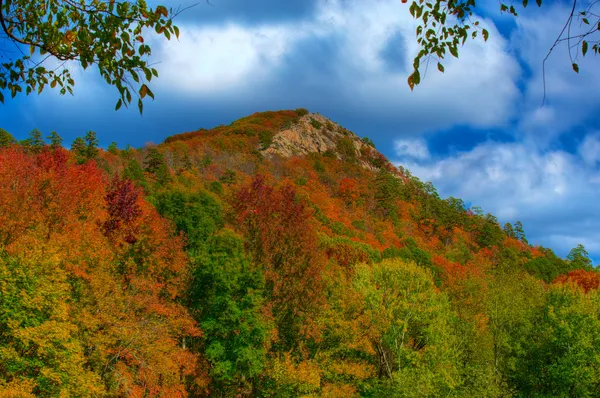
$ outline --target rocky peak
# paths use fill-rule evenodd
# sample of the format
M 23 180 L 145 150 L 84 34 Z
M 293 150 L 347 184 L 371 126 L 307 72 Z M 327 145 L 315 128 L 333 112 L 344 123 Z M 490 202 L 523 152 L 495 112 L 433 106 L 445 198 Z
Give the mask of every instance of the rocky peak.
M 371 146 L 355 134 L 317 113 L 310 113 L 301 117 L 296 121 L 285 127 L 281 131 L 274 135 L 270 146 L 261 153 L 268 158 L 277 155 L 284 157 L 298 156 L 313 153 L 330 153 L 341 160 L 350 157 L 355 158 L 365 167 L 371 169 L 375 168 L 372 164 L 363 160 L 361 154 L 365 147 Z

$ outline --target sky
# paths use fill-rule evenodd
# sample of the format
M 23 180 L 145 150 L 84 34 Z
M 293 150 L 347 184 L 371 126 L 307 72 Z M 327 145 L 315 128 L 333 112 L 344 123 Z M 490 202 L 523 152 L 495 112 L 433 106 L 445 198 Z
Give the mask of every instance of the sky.
M 134 106 L 114 112 L 117 90 L 106 85 L 93 70 L 81 71 L 76 65 L 70 66 L 76 81 L 75 96 L 61 96 L 52 91 L 7 101 L 0 109 L 0 125 L 21 140 L 35 127 L 46 133 L 57 130 L 67 144 L 90 129 L 96 131 L 103 147 L 115 140 L 120 147 L 158 143 L 170 135 L 228 123 L 254 112 L 302 107 L 326 116 L 363 137 L 368 136 L 393 163 L 404 166 L 423 181 L 432 181 L 442 197 L 454 196 L 497 216 L 501 223 L 522 221 L 530 243 L 549 247 L 563 257 L 579 243 L 584 245 L 597 265 L 600 261 L 600 113 L 600 72 L 593 55 L 579 60 L 580 74 L 573 73 L 565 45 L 557 47 L 546 64 L 546 99 L 543 106 L 542 62 L 569 13 L 568 4 L 558 0 L 545 2 L 542 8 L 531 6 L 516 18 L 500 14 L 498 2 L 481 1 L 480 20 L 491 34 L 487 44 L 480 40 L 469 41 L 460 50 L 459 59 L 445 60 L 445 74 L 430 67 L 421 84 L 412 93 L 406 82 L 417 48 L 414 31 L 417 25 L 401 0 L 208 0 L 184 12 L 175 19 L 182 32 L 178 41 L 149 37 L 160 78 L 150 84 L 157 99 L 146 103 L 142 117 Z M 195 0 L 164 0 L 169 7 L 193 5 Z

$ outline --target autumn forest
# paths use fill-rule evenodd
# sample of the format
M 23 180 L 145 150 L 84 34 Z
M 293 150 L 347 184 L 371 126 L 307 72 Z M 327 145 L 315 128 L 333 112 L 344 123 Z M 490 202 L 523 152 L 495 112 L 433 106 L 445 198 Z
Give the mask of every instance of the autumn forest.
M 20 143 L 0 128 L 0 397 L 286 397 L 600 397 L 600 274 L 580 244 L 563 260 L 550 249 L 528 244 L 525 228 L 518 220 L 500 226 L 496 217 L 455 197 L 441 198 L 434 187 L 389 162 L 370 142 L 319 114 L 301 109 L 254 114 L 226 125 L 170 136 L 161 144 L 135 148 L 116 142 L 102 150 L 92 130 L 65 149 L 59 134 L 34 131 Z

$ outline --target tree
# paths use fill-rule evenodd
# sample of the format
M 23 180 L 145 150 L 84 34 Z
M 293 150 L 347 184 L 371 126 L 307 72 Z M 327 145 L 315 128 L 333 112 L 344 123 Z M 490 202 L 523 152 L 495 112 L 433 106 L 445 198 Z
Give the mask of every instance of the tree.
M 521 222 L 520 221 L 516 221 L 514 225 L 514 230 L 515 238 L 527 244 L 528 242 L 526 238 L 523 226 Z
M 50 142 L 50 144 L 51 148 L 55 149 L 61 147 L 63 139 L 59 136 L 57 132 L 54 131 L 53 130 L 47 138 Z
M 45 141 L 43 139 L 42 134 L 38 129 L 34 129 L 29 133 L 29 137 L 21 142 L 23 146 L 36 153 L 39 153 L 45 145 Z
M 6 147 L 8 146 L 16 143 L 16 139 L 10 133 L 5 130 L 1 128 L 0 129 L 0 148 L 2 147 Z
M 244 254 L 242 237 L 226 229 L 208 239 L 206 252 L 200 253 L 194 258 L 193 280 L 189 292 L 190 300 L 189 307 L 203 330 L 201 348 L 206 358 L 211 364 L 212 388 L 224 396 L 241 396 L 243 391 L 247 395 L 252 392 L 252 383 L 264 369 L 266 358 L 266 342 L 268 335 L 268 325 L 260 311 L 264 302 L 262 295 L 264 280 L 260 269 L 253 266 Z
M 72 143 L 71 148 L 71 152 L 75 154 L 77 159 L 77 162 L 81 164 L 81 163 L 85 163 L 87 159 L 86 154 L 86 145 L 85 140 L 81 137 L 77 137 Z
M 85 138 L 86 146 L 85 150 L 86 154 L 87 161 L 96 157 L 98 153 L 98 146 L 99 142 L 94 131 L 91 130 L 86 133 Z
M 476 0 L 437 0 L 431 1 L 413 0 L 409 10 L 412 16 L 421 23 L 416 29 L 417 43 L 420 49 L 413 62 L 414 69 L 408 80 L 408 85 L 412 89 L 421 82 L 420 67 L 433 59 L 437 62 L 437 69 L 443 73 L 445 68 L 441 62 L 449 53 L 458 59 L 458 47 L 464 44 L 467 39 L 475 39 L 479 35 L 487 42 L 490 33 L 480 25 L 479 19 L 471 20 L 479 10 Z M 572 8 L 562 30 L 549 50 L 548 56 L 560 42 L 568 41 L 567 51 L 574 71 L 579 73 L 579 65 L 573 61 L 579 53 L 584 57 L 589 49 L 597 55 L 600 51 L 599 40 L 600 33 L 598 13 L 600 4 L 594 1 L 587 1 L 577 13 L 577 0 L 572 0 Z M 517 3 L 521 3 L 522 7 L 526 8 L 529 4 L 529 0 L 523 0 L 519 2 L 500 2 L 500 11 L 518 17 Z M 578 22 L 582 26 L 582 30 L 572 34 L 571 26 Z M 538 6 L 542 6 L 542 0 L 535 0 Z M 404 4 L 408 0 L 401 0 Z
M 511 238 L 515 238 L 515 233 L 512 224 L 511 224 L 508 222 L 504 224 L 503 229 L 506 235 Z
M 589 257 L 588 253 L 582 244 L 578 244 L 577 247 L 573 248 L 568 254 L 567 259 L 571 264 L 572 269 L 589 269 L 593 268 L 592 262 Z
M 118 147 L 116 142 L 111 142 L 107 149 L 108 152 L 113 154 L 116 155 L 119 153 Z
M 0 68 L 0 102 L 4 102 L 4 91 L 9 92 L 13 98 L 20 93 L 29 94 L 33 92 L 41 93 L 46 86 L 60 89 L 60 94 L 73 93 L 74 80 L 67 67 L 69 62 L 76 62 L 84 69 L 94 65 L 107 83 L 116 87 L 119 93 L 116 110 L 123 105 L 128 106 L 133 100 L 132 94 L 137 96 L 139 111 L 143 109 L 143 99 L 147 96 L 155 98 L 146 83 L 159 74 L 148 62 L 151 49 L 144 38 L 149 30 L 170 39 L 171 35 L 179 36 L 179 29 L 171 23 L 178 11 L 168 10 L 163 6 L 149 7 L 144 0 L 102 2 L 97 0 L 84 0 L 80 1 L 58 0 L 50 3 L 40 0 L 0 0 L 0 28 L 3 34 L 1 40 L 3 49 L 9 48 L 8 44 L 15 44 L 20 51 L 1 50 L 8 58 Z M 58 63 L 57 67 L 45 61 L 54 61 Z

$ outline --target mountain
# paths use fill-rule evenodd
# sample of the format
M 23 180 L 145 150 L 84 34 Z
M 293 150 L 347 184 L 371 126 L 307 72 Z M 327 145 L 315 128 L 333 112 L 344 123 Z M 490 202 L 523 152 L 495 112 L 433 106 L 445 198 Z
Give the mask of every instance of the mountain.
M 223 126 L 174 135 L 146 148 L 99 149 L 93 131 L 75 142 L 70 152 L 60 147 L 57 135 L 47 146 L 38 131 L 20 145 L 7 137 L 0 147 L 0 396 L 318 396 L 322 397 L 381 396 L 593 396 L 597 393 L 600 350 L 600 278 L 581 245 L 563 261 L 549 249 L 529 245 L 521 223 L 499 225 L 496 218 L 455 198 L 441 198 L 434 187 L 389 162 L 367 138 L 362 138 L 323 116 L 301 109 L 254 114 Z

